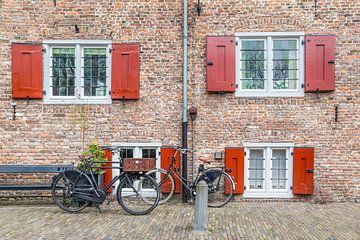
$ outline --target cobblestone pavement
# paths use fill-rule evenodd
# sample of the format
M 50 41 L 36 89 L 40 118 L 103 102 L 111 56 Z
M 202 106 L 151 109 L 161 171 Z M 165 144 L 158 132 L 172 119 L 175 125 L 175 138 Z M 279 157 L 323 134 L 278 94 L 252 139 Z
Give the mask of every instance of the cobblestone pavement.
M 7 239 L 327 239 L 331 240 L 340 239 L 360 239 L 360 204 L 351 203 L 341 204 L 320 204 L 293 202 L 233 202 L 220 209 L 209 209 L 209 231 L 205 233 L 192 233 L 192 226 L 194 206 L 189 204 L 171 203 L 160 206 L 148 215 L 144 216 L 132 216 L 124 212 L 115 202 L 108 205 L 102 205 L 102 212 L 98 214 L 92 207 L 79 214 L 72 214 L 66 213 L 52 205 L 28 206 L 11 205 L 7 206 L 0 206 L 0 239 Z

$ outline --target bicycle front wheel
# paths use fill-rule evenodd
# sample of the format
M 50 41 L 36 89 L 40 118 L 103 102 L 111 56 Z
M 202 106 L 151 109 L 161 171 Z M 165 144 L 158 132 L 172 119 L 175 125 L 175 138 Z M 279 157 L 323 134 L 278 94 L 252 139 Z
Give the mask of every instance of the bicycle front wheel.
M 88 206 L 89 202 L 85 200 L 79 198 L 75 192 L 79 192 L 82 189 L 91 189 L 90 180 L 83 174 L 75 170 L 69 170 L 56 176 L 52 184 L 52 195 L 54 203 L 60 208 L 68 212 L 78 212 L 82 210 Z
M 169 200 L 172 196 L 174 192 L 175 186 L 175 182 L 172 176 L 169 174 L 163 169 L 158 168 L 160 169 L 153 169 L 145 174 L 149 176 L 156 180 L 159 186 L 160 192 L 160 199 L 159 204 L 162 204 Z
M 208 206 L 216 208 L 221 207 L 227 204 L 232 198 L 234 193 L 233 182 L 231 178 L 227 173 L 222 170 L 218 169 L 210 169 L 205 171 L 199 179 L 198 181 L 203 180 L 207 183 L 208 187 Z
M 138 174 L 127 174 L 120 183 L 117 190 L 117 198 L 119 203 L 124 210 L 129 213 L 133 215 L 142 215 L 146 214 L 150 212 L 158 205 L 159 199 L 159 187 L 155 180 L 148 175 Z

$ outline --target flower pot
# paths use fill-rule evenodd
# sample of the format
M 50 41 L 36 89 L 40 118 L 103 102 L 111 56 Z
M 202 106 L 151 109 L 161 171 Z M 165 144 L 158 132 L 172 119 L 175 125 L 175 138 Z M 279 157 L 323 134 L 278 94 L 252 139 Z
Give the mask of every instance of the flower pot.
M 99 188 L 103 188 L 104 186 L 104 177 L 105 171 L 100 171 L 102 172 L 93 173 L 95 181 L 95 182 Z M 91 176 L 91 174 L 86 174 L 91 178 L 89 179 L 93 180 Z

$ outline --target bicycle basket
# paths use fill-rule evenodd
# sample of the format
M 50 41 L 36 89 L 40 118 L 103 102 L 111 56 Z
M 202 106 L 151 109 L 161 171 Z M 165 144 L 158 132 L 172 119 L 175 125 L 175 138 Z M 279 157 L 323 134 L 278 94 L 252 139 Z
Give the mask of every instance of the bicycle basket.
M 128 158 L 124 159 L 123 171 L 126 172 L 146 172 L 151 170 L 154 169 L 155 165 L 155 159 L 153 158 Z

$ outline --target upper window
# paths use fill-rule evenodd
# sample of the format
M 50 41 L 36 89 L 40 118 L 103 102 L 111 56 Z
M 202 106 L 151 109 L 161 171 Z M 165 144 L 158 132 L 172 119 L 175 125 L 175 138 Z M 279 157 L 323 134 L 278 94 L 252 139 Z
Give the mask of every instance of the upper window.
M 95 41 L 97 42 L 87 41 L 78 42 L 72 41 L 45 41 L 44 77 L 45 101 L 49 103 L 111 103 L 110 92 L 111 56 L 110 54 L 111 42 L 103 41 Z
M 304 96 L 303 84 L 304 80 L 304 64 L 303 33 L 237 33 L 237 61 L 236 65 L 237 69 L 237 96 Z

